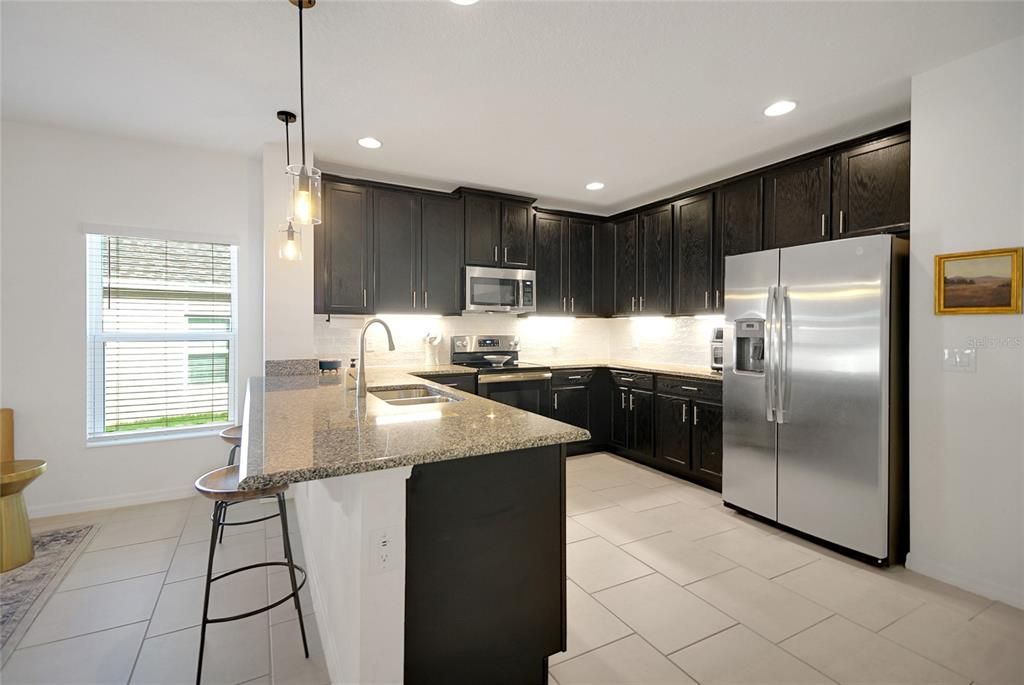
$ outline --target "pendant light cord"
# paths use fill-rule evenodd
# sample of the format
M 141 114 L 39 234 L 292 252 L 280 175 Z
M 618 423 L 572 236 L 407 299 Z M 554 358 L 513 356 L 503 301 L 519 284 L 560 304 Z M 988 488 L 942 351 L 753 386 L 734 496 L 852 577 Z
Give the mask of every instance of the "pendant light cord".
M 300 110 L 301 144 L 302 166 L 306 166 L 305 118 L 304 105 L 304 75 L 303 22 L 303 6 L 306 0 L 299 0 L 298 4 L 299 12 L 299 53 L 300 75 Z
M 284 120 L 286 131 L 286 167 L 290 165 L 290 144 L 289 127 L 289 123 L 286 116 Z

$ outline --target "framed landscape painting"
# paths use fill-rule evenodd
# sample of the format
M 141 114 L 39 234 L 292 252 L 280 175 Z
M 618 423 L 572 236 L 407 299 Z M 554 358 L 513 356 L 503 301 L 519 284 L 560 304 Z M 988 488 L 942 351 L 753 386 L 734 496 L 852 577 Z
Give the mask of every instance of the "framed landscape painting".
M 1024 249 L 1020 247 L 940 255 L 935 256 L 935 314 L 1018 314 L 1022 312 L 1022 260 Z

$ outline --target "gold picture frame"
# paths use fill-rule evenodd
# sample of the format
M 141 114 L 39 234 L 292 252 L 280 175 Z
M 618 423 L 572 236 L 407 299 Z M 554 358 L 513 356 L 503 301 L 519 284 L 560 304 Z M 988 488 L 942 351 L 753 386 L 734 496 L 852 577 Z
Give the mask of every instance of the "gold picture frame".
M 935 314 L 1022 314 L 1022 263 L 1024 259 L 1024 247 L 988 250 L 935 255 L 934 298 Z

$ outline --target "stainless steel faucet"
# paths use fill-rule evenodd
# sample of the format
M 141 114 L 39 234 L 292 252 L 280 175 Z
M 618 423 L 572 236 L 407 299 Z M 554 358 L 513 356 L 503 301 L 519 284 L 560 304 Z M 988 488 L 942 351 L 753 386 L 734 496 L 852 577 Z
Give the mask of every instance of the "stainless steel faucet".
M 364 325 L 360 334 L 359 343 L 359 354 L 356 381 L 356 393 L 358 397 L 365 397 L 367 393 L 367 387 L 365 373 L 365 341 L 367 329 L 374 324 L 378 323 L 383 326 L 387 334 L 389 351 L 395 351 L 395 346 L 393 340 L 392 333 L 386 322 L 379 318 L 373 318 Z

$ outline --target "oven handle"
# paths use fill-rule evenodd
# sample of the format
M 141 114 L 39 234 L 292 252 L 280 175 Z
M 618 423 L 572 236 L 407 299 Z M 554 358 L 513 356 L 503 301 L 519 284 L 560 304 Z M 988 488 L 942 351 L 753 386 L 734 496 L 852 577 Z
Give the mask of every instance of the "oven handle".
M 507 382 L 540 381 L 552 379 L 552 373 L 549 371 L 538 371 L 536 372 L 520 372 L 500 374 L 482 374 L 478 376 L 478 384 L 489 384 Z

